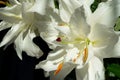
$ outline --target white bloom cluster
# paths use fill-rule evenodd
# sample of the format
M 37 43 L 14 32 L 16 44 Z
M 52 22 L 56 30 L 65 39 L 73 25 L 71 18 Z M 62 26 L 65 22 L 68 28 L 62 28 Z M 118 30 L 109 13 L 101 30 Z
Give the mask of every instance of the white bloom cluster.
M 0 8 L 0 20 L 2 20 L 0 23 L 0 31 L 4 30 L 5 29 L 10 28 L 10 29 L 6 34 L 0 44 L 0 48 L 1 47 L 5 45 L 8 46 L 9 44 L 14 43 L 17 54 L 21 60 L 23 58 L 21 57 L 22 51 L 24 51 L 30 56 L 36 57 L 38 58 L 44 55 L 42 51 L 33 41 L 35 37 L 39 36 L 50 46 L 48 47 L 52 49 L 53 50 L 49 52 L 46 60 L 42 61 L 37 65 L 36 64 L 36 68 L 40 68 L 45 70 L 49 74 L 50 78 L 50 80 L 64 80 L 65 76 L 66 77 L 74 68 L 76 72 L 76 79 L 79 80 L 105 80 L 104 75 L 104 73 L 103 58 L 118 57 L 120 57 L 120 49 L 119 51 L 120 45 L 120 41 L 118 32 L 114 31 L 114 26 L 116 22 L 116 21 L 120 15 L 120 0 L 109 0 L 105 2 L 101 2 L 93 13 L 90 8 L 91 4 L 93 4 L 94 0 L 57 0 L 59 4 L 57 9 L 55 5 L 55 0 L 7 0 L 10 2 L 4 2 L 0 1 L 1 4 L 5 4 L 7 6 L 5 7 Z

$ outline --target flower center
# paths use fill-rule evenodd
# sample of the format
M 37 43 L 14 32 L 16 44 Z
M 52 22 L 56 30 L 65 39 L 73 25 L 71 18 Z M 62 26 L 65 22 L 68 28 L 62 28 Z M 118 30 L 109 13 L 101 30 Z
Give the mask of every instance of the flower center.
M 79 45 L 80 47 L 77 48 L 79 49 L 79 52 L 76 57 L 72 58 L 72 61 L 75 63 L 77 61 L 77 59 L 81 57 L 81 55 L 84 55 L 82 56 L 83 66 L 86 62 L 88 58 L 88 46 L 90 44 L 90 40 L 88 38 L 87 39 L 82 39 L 82 38 L 76 38 L 72 40 L 69 40 L 65 36 L 59 37 L 56 39 L 57 42 L 65 45 L 66 44 L 67 45 L 67 44 L 72 44 L 78 46 Z M 56 71 L 54 72 L 54 75 L 58 74 L 61 70 L 63 66 L 64 61 L 60 63 L 59 64 Z M 81 46 L 83 46 L 81 47 Z M 82 48 L 82 49 L 81 49 Z
M 80 60 L 77 60 L 82 58 L 82 62 L 84 64 L 82 64 L 83 66 L 86 62 L 88 58 L 88 46 L 90 43 L 91 42 L 92 43 L 88 38 L 81 35 L 77 36 L 79 35 L 75 35 L 73 32 L 73 35 L 65 35 L 64 33 L 60 33 L 57 39 L 56 40 L 57 43 L 61 45 L 65 45 L 69 46 L 69 44 L 71 44 L 76 48 L 78 49 L 78 54 L 76 51 L 75 55 L 68 52 L 67 54 L 72 55 L 74 55 L 73 57 L 69 56 L 70 57 L 68 61 L 73 61 L 71 62 L 78 63 L 76 62 Z M 64 64 L 63 65 L 64 61 L 64 60 L 61 62 L 60 62 L 55 72 L 54 71 L 54 75 L 58 74 L 61 70 Z M 70 26 L 64 23 L 58 25 L 61 27 L 62 25 L 65 29 L 65 27 L 69 27 Z M 65 55 L 67 56 L 69 55 Z

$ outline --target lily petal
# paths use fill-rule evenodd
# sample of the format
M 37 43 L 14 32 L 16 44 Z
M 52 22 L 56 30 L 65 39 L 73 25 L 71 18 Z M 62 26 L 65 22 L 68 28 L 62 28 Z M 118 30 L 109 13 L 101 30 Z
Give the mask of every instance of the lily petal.
M 92 57 L 88 64 L 87 64 L 82 68 L 76 68 L 76 76 L 77 80 L 104 80 L 104 70 L 103 63 L 96 57 Z M 98 67 L 98 65 L 99 65 L 99 66 Z
M 23 41 L 23 43 L 22 47 L 23 51 L 24 51 L 30 56 L 37 57 L 38 58 L 42 56 L 43 54 L 43 53 L 38 46 L 34 43 L 32 42 L 34 41 L 32 41 L 34 37 L 36 37 L 35 33 L 28 32 Z
M 71 15 L 74 11 L 75 9 L 81 6 L 81 3 L 79 1 L 75 0 L 59 0 L 59 4 L 60 14 L 61 17 L 64 22 L 69 22 Z
M 90 18 L 92 14 L 91 8 L 90 10 L 92 3 L 95 1 L 93 0 L 83 0 L 83 6 L 85 10 L 86 20 L 88 24 L 90 22 L 88 21 Z M 80 0 L 80 1 L 81 1 L 82 0 Z
M 33 5 L 33 3 L 25 2 L 23 3 L 22 4 L 22 9 L 21 7 L 22 13 L 22 17 L 24 22 L 29 24 L 33 22 L 34 18 L 34 13 L 29 11 L 29 10 Z
M 90 8 L 91 5 L 94 1 L 95 0 L 85 0 L 83 1 L 85 6 L 86 3 Z
M 20 23 L 18 24 L 17 24 L 11 27 L 11 29 L 7 32 L 2 41 L 0 44 L 0 47 L 3 46 L 8 43 L 9 44 L 13 42 L 16 37 L 17 35 L 18 37 L 18 33 L 19 34 L 21 30 L 21 26 L 24 26 Z
M 39 68 L 41 68 L 45 70 L 46 71 L 50 71 L 58 69 L 57 68 L 57 67 L 61 61 L 63 61 L 64 58 L 63 58 L 65 54 L 64 55 L 64 50 L 59 48 L 56 48 L 55 51 L 51 51 L 47 57 L 48 58 L 44 61 L 43 61 L 36 65 L 37 70 Z M 49 66 L 50 65 L 52 66 Z
M 120 57 L 120 49 L 119 51 L 120 47 L 119 44 L 120 46 L 120 36 L 119 39 L 117 43 L 115 45 L 106 47 L 105 48 L 101 48 L 97 49 L 95 48 L 94 50 L 96 54 L 95 55 L 101 58 L 107 58 Z
M 17 4 L 21 4 L 17 1 L 19 0 L 9 0 L 10 4 L 14 5 Z
M 107 27 L 104 25 L 100 24 L 96 24 L 94 28 L 93 26 L 91 29 L 90 35 L 89 33 L 89 38 L 92 43 L 94 47 L 102 47 L 113 46 L 115 43 L 116 45 L 116 43 L 118 39 L 118 38 L 117 34 L 113 31 L 114 30 Z M 113 39 L 114 39 L 114 40 L 113 41 Z
M 72 30 L 75 35 L 78 35 L 78 38 L 81 34 L 83 37 L 86 37 L 90 31 L 90 26 L 87 24 L 85 15 L 83 7 L 78 7 L 80 8 L 77 8 L 71 17 L 70 22 L 70 24 L 71 32 Z
M 120 49 L 119 51 L 120 47 L 120 36 L 118 41 L 115 45 L 113 49 L 113 54 L 112 52 L 113 56 L 110 57 L 120 57 Z
M 1 21 L 0 24 L 0 31 L 1 31 L 8 28 L 12 26 L 13 25 L 9 23 L 4 21 Z
M 48 6 L 54 9 L 55 9 L 55 5 L 54 0 L 48 0 Z
M 97 23 L 105 25 L 109 27 L 113 27 L 117 19 L 120 15 L 120 9 L 119 11 L 120 7 L 120 0 L 108 0 L 110 1 L 100 3 L 98 7 L 91 17 L 90 19 L 93 19 L 90 21 L 89 19 L 91 26 L 93 26 Z
M 57 39 L 57 36 L 58 36 L 58 31 L 55 29 L 55 27 L 54 27 L 55 25 L 54 24 L 49 24 L 49 26 L 47 26 L 46 28 L 43 28 L 47 30 L 40 29 L 40 30 L 43 30 L 43 31 L 41 31 L 40 35 L 48 43 L 49 46 L 52 50 L 54 48 L 57 46 L 55 43 L 53 43 Z M 44 31 L 44 32 L 43 32 Z
M 21 13 L 19 9 L 22 8 L 18 5 L 15 5 L 11 7 L 0 8 L 0 18 L 5 21 L 12 23 L 15 23 L 21 20 L 21 18 L 20 13 Z
M 96 57 L 93 57 L 90 61 L 88 65 L 89 65 L 88 72 L 88 77 L 90 77 L 86 80 L 105 80 L 104 71 L 104 69 L 103 62 L 99 61 L 101 60 Z M 98 67 L 98 65 L 99 65 L 99 66 Z
M 58 64 L 55 64 L 51 61 L 46 60 L 44 61 L 43 61 L 36 65 L 36 69 L 41 69 L 39 68 L 45 69 L 43 70 L 50 72 L 48 71 L 53 71 L 57 69 Z
M 36 12 L 40 14 L 41 15 L 45 15 L 47 6 L 47 3 L 50 1 L 46 0 L 35 0 L 35 2 L 31 9 L 28 11 Z
M 89 68 L 88 64 L 86 65 L 82 68 L 78 68 L 78 66 L 75 71 L 76 71 L 76 80 L 88 80 L 88 66 Z
M 22 50 L 23 38 L 23 33 L 22 31 L 16 39 L 14 43 L 15 43 L 15 49 L 19 58 L 22 60 Z
M 64 79 L 75 67 L 75 65 L 71 63 L 65 63 L 62 68 L 62 69 L 58 74 L 54 75 L 54 72 L 50 72 L 50 80 L 64 80 Z
M 36 0 L 19 0 L 20 3 L 25 3 L 23 2 L 32 3 Z

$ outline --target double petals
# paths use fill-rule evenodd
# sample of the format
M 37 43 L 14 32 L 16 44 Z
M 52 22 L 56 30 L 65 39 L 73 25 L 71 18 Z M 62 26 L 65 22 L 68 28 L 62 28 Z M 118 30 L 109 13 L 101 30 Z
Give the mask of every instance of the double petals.
M 36 44 L 34 44 L 33 39 L 34 38 L 40 34 L 39 30 L 45 25 L 42 24 L 49 22 L 49 18 L 46 17 L 46 9 L 54 7 L 53 6 L 53 1 L 51 0 L 20 0 L 9 0 L 9 6 L 8 6 L 1 8 L 0 9 L 0 18 L 2 21 L 0 23 L 0 31 L 6 29 L 6 28 L 10 28 L 11 29 L 7 32 L 2 41 L 0 44 L 0 48 L 1 47 L 5 45 L 8 46 L 10 44 L 14 42 L 16 51 L 20 59 L 22 59 L 22 51 L 24 51 L 30 56 L 36 57 L 39 58 L 43 54 L 42 52 Z
M 118 57 L 120 56 L 120 54 L 119 47 L 120 49 L 119 43 L 120 43 L 118 34 L 115 32 L 113 26 L 114 26 L 117 19 L 120 15 L 120 10 L 119 12 L 120 6 L 120 1 L 118 0 L 109 1 L 100 3 L 98 7 L 94 13 L 92 13 L 90 9 L 90 5 L 92 4 L 93 0 L 90 0 L 88 3 L 88 0 L 82 1 L 84 2 L 79 2 L 83 6 L 79 6 L 73 5 L 78 3 L 75 2 L 80 0 L 71 1 L 73 0 L 65 0 L 67 1 L 60 0 L 60 4 L 58 5 L 63 5 L 59 7 L 60 11 L 60 16 L 63 21 L 64 22 L 58 22 L 58 26 L 56 28 L 59 32 L 56 36 L 58 37 L 55 39 L 53 39 L 52 44 L 57 44 L 56 48 L 52 51 L 49 54 L 46 60 L 42 62 L 41 62 L 35 67 L 38 68 L 42 68 L 46 71 L 50 72 L 50 74 L 51 80 L 53 79 L 56 80 L 64 80 L 64 79 L 75 67 L 76 72 L 76 76 L 77 80 L 104 80 L 104 73 L 103 58 Z M 73 6 L 72 10 L 70 10 L 70 7 Z M 73 4 L 70 4 L 72 2 Z M 70 3 L 69 4 L 65 4 L 68 3 Z

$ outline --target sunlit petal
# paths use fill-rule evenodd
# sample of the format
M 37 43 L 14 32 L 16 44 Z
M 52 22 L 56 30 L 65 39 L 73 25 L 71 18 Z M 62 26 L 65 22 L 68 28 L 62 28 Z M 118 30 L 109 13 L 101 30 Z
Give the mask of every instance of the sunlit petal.
M 120 7 L 120 0 L 112 0 L 102 3 L 100 3 L 98 7 L 91 17 L 93 19 L 90 21 L 91 25 L 95 25 L 97 23 L 105 25 L 109 27 L 113 27 L 114 26 L 117 19 L 120 15 L 120 9 L 119 11 Z
M 65 77 L 74 69 L 75 65 L 71 63 L 65 63 L 65 66 L 64 64 L 62 69 L 58 74 L 54 75 L 54 72 L 51 72 L 50 75 L 50 80 L 60 80 L 58 79 L 63 80 L 64 80 Z
M 8 28 L 12 26 L 13 25 L 9 23 L 4 21 L 1 21 L 0 24 L 0 31 L 1 31 Z
M 78 35 L 78 36 L 81 35 L 84 37 L 86 37 L 90 31 L 90 26 L 87 24 L 85 15 L 83 7 L 79 7 L 81 8 L 77 8 L 71 17 L 70 22 L 70 27 L 72 32 L 73 30 L 73 34 Z
M 0 44 L 0 46 L 3 46 L 8 43 L 11 44 L 9 43 L 13 42 L 16 37 L 17 36 L 18 36 L 21 29 L 20 29 L 22 25 L 20 22 L 19 24 L 12 26 L 10 30 L 7 32 L 2 41 Z
M 60 15 L 63 21 L 68 22 L 69 22 L 71 15 L 74 11 L 75 9 L 81 6 L 81 3 L 79 1 L 75 0 L 61 0 L 59 1 L 60 5 L 59 3 L 60 13 Z
M 115 44 L 117 42 L 118 38 L 118 37 L 113 30 L 114 29 L 110 29 L 108 28 L 104 25 L 100 24 L 96 24 L 94 28 L 93 26 L 89 35 L 89 39 L 90 39 L 94 47 L 103 47 L 110 46 L 111 44 L 111 46 Z M 114 40 L 113 41 L 113 39 L 114 39 Z
M 23 52 L 24 50 L 27 54 L 27 55 L 39 58 L 39 56 L 40 58 L 43 54 L 39 47 L 34 43 L 32 42 L 34 41 L 32 41 L 34 37 L 36 37 L 35 33 L 29 32 L 28 33 L 25 37 L 23 41 L 23 47 L 22 45 Z
M 19 35 L 16 39 L 15 42 L 15 49 L 19 58 L 22 60 L 22 50 L 23 38 L 23 32 L 20 34 Z
M 101 60 L 96 57 L 94 57 L 89 61 L 88 66 L 89 64 L 88 71 L 88 77 L 89 75 L 88 79 L 85 80 L 105 80 L 104 71 L 104 69 L 103 62 L 99 61 Z M 99 65 L 99 66 L 98 67 L 98 65 Z
M 11 23 L 15 23 L 21 20 L 21 16 L 20 13 L 21 13 L 19 9 L 22 8 L 18 5 L 15 5 L 11 7 L 0 8 L 0 19 L 4 20 Z

